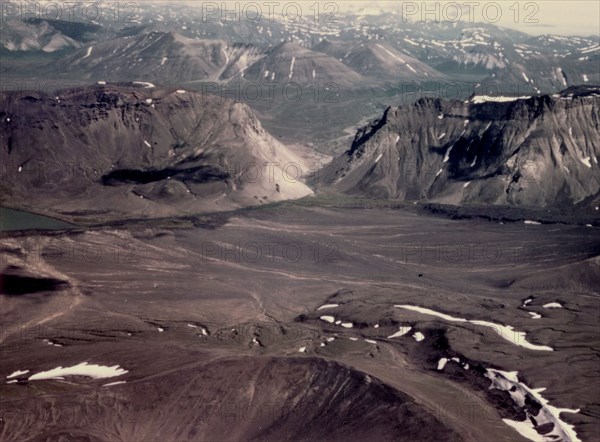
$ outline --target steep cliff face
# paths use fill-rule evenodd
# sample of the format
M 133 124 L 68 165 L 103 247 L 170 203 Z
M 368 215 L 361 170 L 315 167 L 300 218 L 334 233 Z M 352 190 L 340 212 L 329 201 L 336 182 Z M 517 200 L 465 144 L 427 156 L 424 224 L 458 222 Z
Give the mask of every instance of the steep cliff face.
M 19 207 L 33 205 L 56 212 L 101 211 L 152 216 L 191 211 L 216 210 L 300 197 L 311 193 L 310 189 L 296 179 L 295 171 L 303 162 L 267 133 L 253 113 L 244 105 L 212 96 L 180 90 L 175 91 L 103 85 L 95 87 L 66 91 L 54 97 L 23 93 L 4 94 L 0 103 L 0 127 L 3 203 Z
M 425 200 L 452 203 L 498 204 L 539 207 L 582 203 L 594 198 L 600 192 L 600 89 L 594 87 L 572 88 L 551 96 L 513 98 L 476 96 L 465 102 L 424 99 L 408 106 L 388 108 L 381 119 L 359 131 L 350 149 L 314 178 L 319 187 L 330 185 L 336 190 L 351 194 L 406 200 Z

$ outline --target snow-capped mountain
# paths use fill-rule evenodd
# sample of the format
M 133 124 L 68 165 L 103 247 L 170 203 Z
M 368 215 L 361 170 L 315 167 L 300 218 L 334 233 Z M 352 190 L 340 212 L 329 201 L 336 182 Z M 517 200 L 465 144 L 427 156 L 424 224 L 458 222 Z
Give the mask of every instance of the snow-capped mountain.
M 34 51 L 72 48 L 73 53 L 57 61 L 60 66 L 70 65 L 71 74 L 94 79 L 112 74 L 123 80 L 143 79 L 160 82 L 217 80 L 271 78 L 274 72 L 282 80 L 289 77 L 291 62 L 298 47 L 327 54 L 361 76 L 389 81 L 428 81 L 451 76 L 457 81 L 492 82 L 502 87 L 514 84 L 525 93 L 551 93 L 573 85 L 598 83 L 600 39 L 592 37 L 565 37 L 550 35 L 534 37 L 524 33 L 484 23 L 410 22 L 399 13 L 373 10 L 358 10 L 335 14 L 335 21 L 323 10 L 317 18 L 309 13 L 309 7 L 303 9 L 304 15 L 296 20 L 286 19 L 277 9 L 272 17 L 254 21 L 222 15 L 222 11 L 208 13 L 202 8 L 184 4 L 147 3 L 127 20 L 116 23 L 104 17 L 89 26 L 96 26 L 95 31 L 86 28 L 85 39 L 79 39 L 61 28 L 58 34 L 49 30 L 53 25 L 47 21 L 2 28 L 2 44 L 13 51 Z M 311 80 L 313 70 L 309 62 L 305 74 L 299 67 L 294 75 Z M 30 33 L 46 37 L 23 38 L 24 28 Z M 319 63 L 315 61 L 315 77 L 319 76 Z M 323 68 L 324 82 L 331 77 Z M 351 73 L 342 69 L 342 79 Z M 333 61 L 327 60 L 322 63 L 333 67 Z M 278 59 L 283 66 L 273 66 Z M 313 53 L 309 58 L 318 59 Z

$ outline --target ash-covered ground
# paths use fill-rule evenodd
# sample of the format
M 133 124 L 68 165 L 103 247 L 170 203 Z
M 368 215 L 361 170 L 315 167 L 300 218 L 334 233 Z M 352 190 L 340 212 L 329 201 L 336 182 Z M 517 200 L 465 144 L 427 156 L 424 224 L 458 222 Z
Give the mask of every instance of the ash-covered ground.
M 50 231 L 6 232 L 2 233 L 1 358 L 1 440 L 346 440 L 353 437 L 374 440 L 518 441 L 534 433 L 543 440 L 594 440 L 600 430 L 597 382 L 599 371 L 598 296 L 600 242 L 596 227 L 437 217 L 412 208 L 330 208 L 290 203 L 223 214 L 215 218 L 148 221 L 109 226 Z

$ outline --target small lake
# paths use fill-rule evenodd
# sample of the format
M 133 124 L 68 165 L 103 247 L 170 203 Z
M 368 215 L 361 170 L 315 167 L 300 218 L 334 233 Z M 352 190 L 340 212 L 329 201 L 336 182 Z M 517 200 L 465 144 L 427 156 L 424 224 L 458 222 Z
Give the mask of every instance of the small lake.
M 49 217 L 24 211 L 11 209 L 0 207 L 0 231 L 34 230 L 40 229 L 45 230 L 67 229 L 77 227 L 72 224 L 56 219 Z

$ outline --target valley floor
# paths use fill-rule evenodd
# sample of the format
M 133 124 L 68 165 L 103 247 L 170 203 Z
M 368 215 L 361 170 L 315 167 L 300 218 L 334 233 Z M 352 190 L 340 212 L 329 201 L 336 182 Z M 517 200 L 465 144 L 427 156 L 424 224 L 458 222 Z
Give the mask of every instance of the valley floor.
M 46 232 L 5 232 L 0 236 L 5 292 L 26 281 L 29 293 L 0 294 L 2 327 L 0 364 L 2 413 L 1 440 L 146 440 L 343 440 L 351 436 L 382 440 L 431 440 L 514 441 L 556 433 L 566 440 L 593 440 L 600 431 L 600 408 L 596 386 L 599 370 L 598 297 L 600 242 L 596 227 L 445 219 L 406 209 L 332 209 L 291 204 L 226 214 L 218 223 L 168 229 L 164 220 L 128 226 Z M 29 377 L 59 367 L 72 367 L 85 362 L 113 369 L 79 366 L 75 374 L 90 369 L 98 379 L 56 371 L 39 380 Z M 510 428 L 526 418 L 521 398 L 545 435 Z M 499 387 L 517 378 L 511 395 Z M 500 370 L 506 377 L 492 385 L 493 371 Z M 580 411 L 552 413 L 554 407 Z M 531 402 L 538 394 L 548 401 Z

